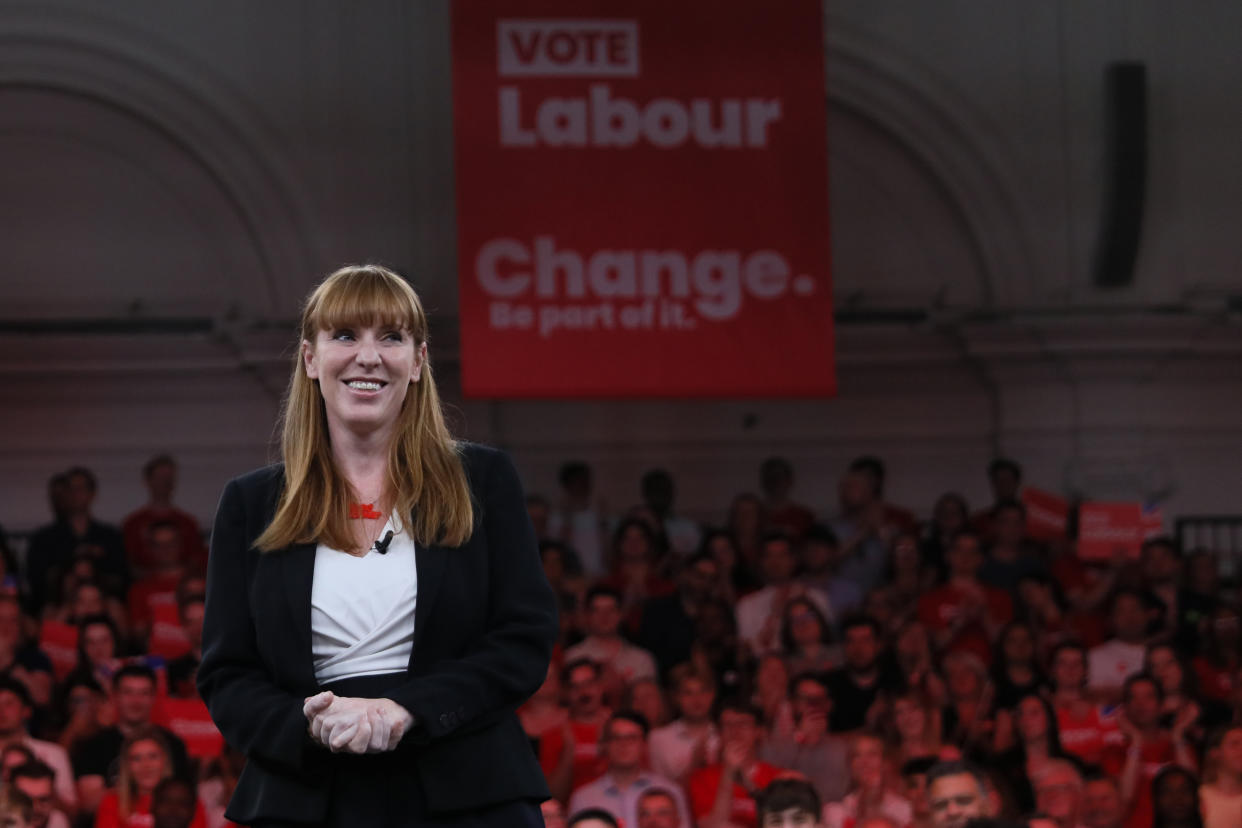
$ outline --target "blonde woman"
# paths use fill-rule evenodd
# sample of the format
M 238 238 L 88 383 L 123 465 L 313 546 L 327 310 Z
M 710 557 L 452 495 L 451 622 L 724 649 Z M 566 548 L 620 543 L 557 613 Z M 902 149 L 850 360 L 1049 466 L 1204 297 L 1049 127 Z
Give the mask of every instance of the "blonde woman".
M 557 629 L 555 598 L 543 572 L 517 472 L 504 452 L 453 439 L 446 426 L 428 358 L 428 323 L 418 296 L 402 278 L 379 266 L 351 266 L 333 273 L 311 293 L 302 312 L 298 348 L 283 417 L 282 462 L 230 481 L 222 496 L 213 529 L 198 687 L 223 735 L 248 758 L 225 815 L 251 826 L 294 824 L 392 826 L 446 825 L 541 826 L 538 804 L 549 792 L 515 711 L 543 683 Z
M 152 796 L 158 784 L 164 779 L 172 775 L 172 759 L 168 746 L 161 732 L 156 727 L 143 727 L 131 734 L 122 744 L 119 770 L 116 788 L 104 794 L 95 817 L 94 828 L 145 828 L 152 825 L 151 808 Z M 196 806 L 190 828 L 205 828 L 206 820 L 201 804 Z

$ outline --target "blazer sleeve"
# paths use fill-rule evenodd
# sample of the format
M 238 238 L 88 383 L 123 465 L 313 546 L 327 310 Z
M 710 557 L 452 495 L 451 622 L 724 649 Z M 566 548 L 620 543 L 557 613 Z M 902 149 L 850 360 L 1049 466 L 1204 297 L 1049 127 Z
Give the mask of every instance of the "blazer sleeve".
M 543 571 L 518 475 L 507 453 L 493 450 L 484 488 L 481 526 L 485 532 L 489 590 L 481 599 L 487 601 L 487 630 L 472 650 L 459 657 L 439 662 L 431 671 L 392 690 L 386 696 L 411 711 L 416 724 L 406 738 L 422 744 L 456 732 L 470 731 L 496 721 L 498 714 L 513 710 L 533 694 L 544 681 L 558 629 L 556 599 Z
M 225 487 L 211 534 L 204 619 L 202 657 L 196 679 L 198 690 L 208 707 L 211 717 L 229 744 L 246 754 L 292 770 L 302 770 L 310 745 L 307 721 L 302 711 L 304 700 L 275 685 L 259 654 L 249 600 L 248 555 L 254 555 L 247 533 L 246 501 L 236 479 Z

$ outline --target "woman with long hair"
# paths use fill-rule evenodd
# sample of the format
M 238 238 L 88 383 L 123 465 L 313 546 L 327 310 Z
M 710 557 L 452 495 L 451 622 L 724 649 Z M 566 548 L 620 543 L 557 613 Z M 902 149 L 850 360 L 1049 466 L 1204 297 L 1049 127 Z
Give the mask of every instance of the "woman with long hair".
M 104 794 L 97 811 L 94 824 L 95 828 L 144 828 L 151 825 L 151 799 L 157 785 L 173 773 L 171 754 L 164 737 L 158 728 L 152 726 L 138 729 L 127 736 L 122 744 L 116 788 Z M 190 828 L 205 828 L 206 821 L 205 813 L 199 803 Z
M 1011 747 L 998 752 L 996 763 L 1003 776 L 1007 779 L 1009 789 L 1019 812 L 1028 813 L 1035 807 L 1035 797 L 1031 782 L 1044 764 L 1053 759 L 1062 759 L 1077 764 L 1076 760 L 1063 750 L 1060 741 L 1055 711 L 1045 697 L 1036 691 L 1025 693 L 1010 709 L 998 713 L 998 732 L 1012 733 Z
M 329 276 L 310 295 L 302 312 L 298 348 L 283 412 L 282 462 L 236 478 L 223 491 L 212 535 L 198 688 L 224 738 L 248 757 L 226 815 L 243 824 L 315 823 L 330 826 L 535 825 L 548 789 L 515 711 L 543 682 L 557 630 L 555 597 L 544 575 L 518 475 L 505 453 L 451 437 L 428 360 L 426 315 L 414 290 L 393 271 L 369 265 L 345 267 Z
M 666 596 L 675 591 L 674 585 L 658 575 L 659 558 L 663 554 L 657 535 L 647 523 L 639 518 L 630 517 L 621 521 L 614 533 L 609 556 L 611 575 L 600 581 L 600 585 L 615 589 L 621 596 L 621 609 L 624 629 L 631 636 L 638 632 L 644 602 L 651 598 Z
M 884 818 L 896 825 L 904 826 L 910 823 L 914 812 L 909 802 L 895 791 L 884 756 L 884 741 L 879 735 L 860 730 L 850 737 L 847 753 L 847 762 L 849 774 L 849 791 L 841 801 L 827 804 L 823 811 L 825 828 L 843 828 L 864 823 L 870 818 Z
M 998 708 L 1008 708 L 1014 706 L 1020 697 L 1044 687 L 1045 681 L 1037 659 L 1035 634 L 1029 626 L 1020 622 L 1011 622 L 1002 629 L 997 639 L 992 665 L 992 679 L 996 690 L 994 702 Z
M 839 648 L 834 646 L 831 626 L 821 611 L 813 601 L 799 596 L 787 602 L 782 610 L 780 636 L 783 654 L 790 677 L 806 672 L 826 672 L 839 666 L 840 660 Z
M 908 690 L 893 696 L 887 703 L 889 714 L 885 720 L 888 751 L 893 767 L 899 768 L 909 761 L 917 759 L 940 759 L 960 758 L 960 753 L 955 747 L 946 744 L 941 740 L 942 719 L 940 707 L 924 693 L 916 690 Z

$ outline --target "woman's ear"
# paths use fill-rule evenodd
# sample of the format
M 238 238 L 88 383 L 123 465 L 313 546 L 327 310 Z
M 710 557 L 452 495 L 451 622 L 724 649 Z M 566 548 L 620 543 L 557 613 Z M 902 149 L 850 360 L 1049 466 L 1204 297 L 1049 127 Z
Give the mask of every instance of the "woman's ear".
M 422 369 L 427 359 L 427 346 L 425 341 L 420 344 L 416 350 L 414 359 L 410 375 L 410 380 L 411 384 L 419 381 Z
M 303 340 L 301 344 L 301 355 L 303 364 L 308 378 L 314 380 L 318 379 L 318 371 L 313 344 L 307 340 Z

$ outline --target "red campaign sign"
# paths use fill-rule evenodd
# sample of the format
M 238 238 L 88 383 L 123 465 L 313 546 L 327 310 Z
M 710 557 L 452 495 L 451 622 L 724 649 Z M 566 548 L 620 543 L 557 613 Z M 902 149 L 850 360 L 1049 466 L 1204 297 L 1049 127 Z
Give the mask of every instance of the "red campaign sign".
M 55 679 L 60 682 L 77 666 L 78 656 L 77 652 L 79 632 L 78 628 L 74 625 L 51 619 L 44 619 L 40 624 L 39 647 L 48 657 L 51 662 Z
M 1145 506 L 1140 503 L 1096 503 L 1088 502 L 1081 505 L 1079 512 L 1079 526 L 1078 555 L 1084 560 L 1110 560 L 1118 550 L 1130 558 L 1139 558 L 1141 551 L 1141 545 L 1145 539 L 1163 533 L 1163 518 L 1159 508 Z
M 780 3 L 631 0 L 480 0 L 453 5 L 453 57 L 463 391 L 471 397 L 826 396 L 835 392 L 829 264 L 825 97 L 821 10 L 819 0 L 790 0 Z
M 168 697 L 160 700 L 157 714 L 157 721 L 182 739 L 190 756 L 201 758 L 213 758 L 219 756 L 223 747 L 223 737 L 210 717 L 207 707 L 201 699 L 195 698 L 184 699 Z
M 1067 537 L 1068 520 L 1070 508 L 1069 503 L 1066 499 L 1053 493 L 1031 488 L 1024 488 L 1021 493 L 1021 500 L 1026 509 L 1027 521 L 1027 534 L 1034 540 L 1045 542 L 1053 542 L 1063 540 Z

